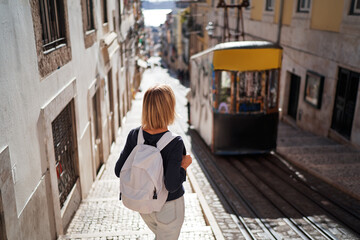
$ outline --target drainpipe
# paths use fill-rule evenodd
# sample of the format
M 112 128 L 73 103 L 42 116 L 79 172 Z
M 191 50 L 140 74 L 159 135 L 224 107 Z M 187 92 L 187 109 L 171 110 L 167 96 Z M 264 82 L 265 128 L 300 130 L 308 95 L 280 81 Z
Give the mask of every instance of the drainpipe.
M 281 33 L 282 24 L 283 14 L 284 4 L 284 0 L 280 0 L 280 13 L 278 25 L 278 31 L 276 44 L 279 45 L 280 45 Z

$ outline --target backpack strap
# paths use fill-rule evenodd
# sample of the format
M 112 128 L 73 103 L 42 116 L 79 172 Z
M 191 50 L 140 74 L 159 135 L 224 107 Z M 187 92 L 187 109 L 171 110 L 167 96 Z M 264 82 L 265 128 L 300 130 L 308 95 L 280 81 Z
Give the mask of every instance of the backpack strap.
M 157 143 L 157 147 L 160 151 L 172 141 L 177 135 L 169 131 L 167 132 L 159 139 Z
M 146 141 L 145 140 L 143 136 L 143 132 L 142 127 L 140 127 L 138 135 L 137 144 L 140 145 L 138 144 L 142 144 Z

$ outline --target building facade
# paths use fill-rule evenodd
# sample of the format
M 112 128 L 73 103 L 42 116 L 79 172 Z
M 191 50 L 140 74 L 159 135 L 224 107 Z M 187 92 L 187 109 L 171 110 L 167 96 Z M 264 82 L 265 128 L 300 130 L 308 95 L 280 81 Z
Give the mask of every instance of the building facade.
M 132 95 L 137 86 L 136 77 L 139 72 L 136 62 L 138 43 L 138 35 L 143 24 L 139 1 L 82 0 L 78 1 L 58 0 L 31 0 L 27 1 L 14 0 L 0 2 L 1 40 L 0 77 L 1 81 L 0 96 L 0 133 L 0 230 L 2 239 L 55 239 L 64 233 L 68 224 L 83 198 L 87 196 L 96 177 L 102 170 L 123 120 L 131 105 Z
M 240 37 L 239 40 L 264 40 L 278 43 L 283 47 L 282 68 L 279 90 L 279 105 L 281 109 L 281 117 L 288 122 L 318 135 L 329 137 L 341 142 L 359 147 L 360 143 L 360 43 L 360 1 L 356 0 L 250 0 L 250 7 L 242 8 L 243 21 L 237 22 L 237 8 L 228 8 L 227 19 L 224 17 L 226 13 L 223 8 L 217 8 L 218 1 L 209 0 L 196 3 L 192 3 L 190 15 L 193 21 L 193 33 L 190 40 L 190 49 L 191 55 L 223 41 L 235 41 L 237 35 L 244 33 L 244 38 Z M 227 0 L 226 4 L 239 4 L 243 1 Z M 210 26 L 209 21 L 213 27 L 210 35 L 206 28 Z M 236 32 L 237 24 L 240 24 L 240 32 Z M 223 37 L 229 33 L 224 30 L 230 31 L 230 38 Z
M 188 22 L 190 10 L 189 7 L 189 2 L 185 1 L 176 1 L 176 7 L 167 16 L 167 18 L 161 29 L 162 33 L 161 35 L 162 47 L 162 59 L 168 67 L 176 73 L 181 81 L 187 78 L 188 74 L 189 46 L 189 41 Z

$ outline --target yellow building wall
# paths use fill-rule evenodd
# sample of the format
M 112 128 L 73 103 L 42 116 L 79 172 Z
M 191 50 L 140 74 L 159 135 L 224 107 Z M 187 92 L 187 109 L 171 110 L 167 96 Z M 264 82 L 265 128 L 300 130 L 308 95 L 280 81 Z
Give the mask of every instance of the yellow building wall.
M 283 17 L 283 24 L 286 25 L 290 25 L 291 23 L 293 13 L 294 1 L 295 0 L 284 0 Z M 274 23 L 278 23 L 279 22 L 280 10 L 281 0 L 276 0 L 275 5 Z
M 311 12 L 311 28 L 313 29 L 329 31 L 339 32 L 342 20 L 344 7 L 344 0 L 313 0 Z
M 253 20 L 257 20 L 261 21 L 262 19 L 263 12 L 265 7 L 264 0 L 252 0 L 251 3 L 251 19 Z

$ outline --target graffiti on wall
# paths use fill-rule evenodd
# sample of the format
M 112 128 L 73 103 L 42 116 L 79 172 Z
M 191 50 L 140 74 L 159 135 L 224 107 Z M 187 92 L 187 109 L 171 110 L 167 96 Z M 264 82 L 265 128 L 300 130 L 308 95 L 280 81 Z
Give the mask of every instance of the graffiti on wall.
M 191 72 L 191 92 L 192 98 L 191 102 L 192 106 L 191 109 L 192 123 L 197 131 L 199 131 L 201 135 L 209 136 L 208 140 L 204 138 L 207 143 L 210 143 L 211 139 L 212 123 L 212 105 L 213 99 L 212 95 L 214 74 L 212 62 L 212 54 L 205 54 L 203 55 L 192 59 Z

